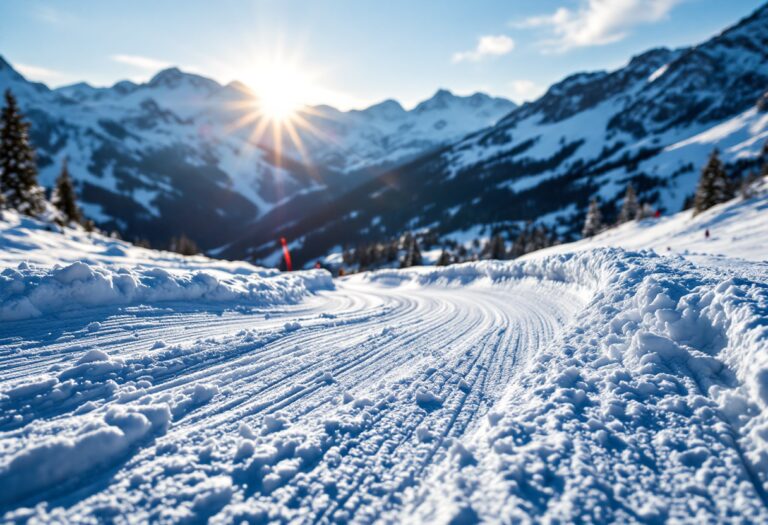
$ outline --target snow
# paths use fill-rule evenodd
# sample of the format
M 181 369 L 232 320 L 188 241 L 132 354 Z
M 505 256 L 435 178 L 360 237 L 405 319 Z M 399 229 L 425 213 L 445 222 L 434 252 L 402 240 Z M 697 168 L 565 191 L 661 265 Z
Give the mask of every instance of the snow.
M 692 218 L 687 212 L 653 221 L 626 224 L 587 241 L 555 247 L 515 261 L 484 261 L 439 268 L 385 269 L 332 281 L 324 270 L 282 273 L 249 265 L 138 249 L 122 242 L 78 230 L 48 231 L 44 224 L 6 212 L 0 227 L 0 487 L 0 513 L 3 522 L 351 522 L 454 523 L 495 522 L 724 522 L 743 516 L 756 523 L 768 520 L 768 283 L 765 187 L 753 199 L 728 202 Z M 700 231 L 708 226 L 713 234 L 707 242 Z
M 748 200 L 738 197 L 726 203 L 718 205 L 695 216 L 691 209 L 669 216 L 632 221 L 610 229 L 592 238 L 552 247 L 524 256 L 524 258 L 535 258 L 553 254 L 592 249 L 605 246 L 619 247 L 631 250 L 648 249 L 667 255 L 682 255 L 689 258 L 704 257 L 714 264 L 719 260 L 740 259 L 757 262 L 767 262 L 768 256 L 768 224 L 768 181 L 764 181 L 755 189 L 756 195 Z M 704 235 L 707 230 L 711 233 L 709 239 Z
M 0 320 L 10 321 L 39 317 L 48 313 L 57 313 L 89 307 L 179 301 L 239 302 L 263 306 L 298 302 L 311 291 L 333 288 L 330 274 L 322 269 L 295 275 L 265 272 L 260 276 L 258 270 L 246 275 L 236 274 L 225 277 L 204 271 L 177 271 L 173 273 L 161 268 L 114 269 L 78 262 L 62 267 L 57 265 L 50 269 L 32 266 L 24 262 L 15 267 L 0 271 Z

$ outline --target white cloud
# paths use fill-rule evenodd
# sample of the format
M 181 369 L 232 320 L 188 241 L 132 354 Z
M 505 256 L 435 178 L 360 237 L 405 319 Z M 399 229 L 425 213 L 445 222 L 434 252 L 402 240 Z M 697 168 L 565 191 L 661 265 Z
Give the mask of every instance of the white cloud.
M 551 36 L 539 42 L 545 51 L 563 52 L 573 48 L 603 45 L 619 41 L 629 34 L 633 26 L 656 22 L 666 17 L 670 10 L 684 0 L 582 0 L 580 7 L 574 10 L 562 7 L 549 15 L 532 17 L 512 25 L 519 28 L 543 28 L 551 31 Z
M 171 67 L 171 63 L 152 58 L 136 55 L 129 55 L 119 54 L 111 56 L 111 59 L 117 62 L 152 72 Z
M 511 98 L 517 103 L 534 100 L 544 93 L 544 88 L 532 81 L 525 79 L 520 79 L 510 82 L 511 94 Z
M 468 51 L 454 53 L 452 60 L 456 63 L 466 61 L 479 61 L 485 58 L 493 56 L 499 56 L 507 54 L 513 50 L 515 45 L 514 41 L 509 37 L 505 35 L 486 35 L 479 38 L 475 49 Z

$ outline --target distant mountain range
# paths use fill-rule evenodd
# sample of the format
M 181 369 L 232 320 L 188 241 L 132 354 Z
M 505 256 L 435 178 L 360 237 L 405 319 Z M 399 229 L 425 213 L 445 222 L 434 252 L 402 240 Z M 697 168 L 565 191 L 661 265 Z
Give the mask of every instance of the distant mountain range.
M 551 86 L 541 98 L 518 107 L 509 101 L 480 94 L 460 98 L 443 89 L 408 112 L 392 99 L 360 111 L 343 112 L 327 106 L 309 108 L 301 114 L 312 129 L 299 129 L 302 151 L 285 141 L 282 157 L 276 156 L 270 133 L 255 141 L 252 126 L 237 127 L 257 101 L 241 84 L 221 85 L 212 80 L 173 69 L 162 71 L 145 85 L 124 81 L 106 89 L 80 84 L 52 90 L 41 84 L 27 81 L 0 58 L 0 89 L 11 88 L 33 126 L 43 183 L 50 186 L 66 155 L 87 213 L 105 227 L 119 229 L 127 238 L 142 237 L 160 245 L 183 231 L 211 253 L 232 258 L 248 258 L 273 266 L 279 259 L 278 237 L 288 237 L 296 261 L 304 265 L 342 247 L 391 238 L 404 232 L 432 230 L 444 238 L 470 236 L 500 225 L 518 225 L 531 221 L 548 224 L 564 236 L 578 237 L 588 199 L 597 196 L 608 219 L 614 214 L 628 183 L 633 183 L 641 199 L 666 212 L 677 212 L 695 188 L 700 168 L 713 148 L 720 148 L 723 158 L 743 170 L 755 165 L 768 132 L 768 5 L 701 45 L 678 49 L 656 48 L 634 57 L 619 70 L 577 73 Z
M 161 247 L 172 237 L 184 232 L 207 250 L 235 241 L 278 206 L 300 195 L 312 195 L 312 203 L 326 202 L 371 178 L 385 169 L 455 141 L 473 131 L 491 125 L 516 107 L 511 101 L 479 94 L 463 97 L 441 90 L 408 112 L 392 99 L 362 110 L 344 112 L 328 106 L 308 107 L 300 115 L 311 126 L 297 128 L 303 148 L 296 147 L 290 136 L 283 136 L 281 157 L 276 157 L 271 129 L 259 137 L 255 137 L 257 97 L 237 81 L 224 86 L 208 78 L 171 68 L 160 72 L 144 85 L 122 80 L 112 87 L 98 88 L 82 83 L 51 90 L 43 84 L 28 81 L 0 56 L 0 90 L 11 89 L 32 125 L 32 139 L 37 149 L 42 183 L 50 188 L 66 156 L 86 214 L 104 228 L 118 230 L 129 239 L 144 238 Z M 297 219 L 313 207 L 299 206 Z
M 605 218 L 613 218 L 628 183 L 632 183 L 642 199 L 665 213 L 678 212 L 696 185 L 701 167 L 715 146 L 736 171 L 756 168 L 761 150 L 768 137 L 768 6 L 763 6 L 750 16 L 700 45 L 674 50 L 663 48 L 653 49 L 635 57 L 619 70 L 578 73 L 555 84 L 539 99 L 516 108 L 492 127 L 482 129 L 448 146 L 390 170 L 335 199 L 332 206 L 326 206 L 296 222 L 264 222 L 267 228 L 256 226 L 222 253 L 230 257 L 246 256 L 273 263 L 279 253 L 274 238 L 284 236 L 291 240 L 295 259 L 309 262 L 339 248 L 391 238 L 407 230 L 436 232 L 441 238 L 467 238 L 500 226 L 521 225 L 530 220 L 555 227 L 561 236 L 578 237 L 589 198 L 599 197 Z M 291 216 L 290 204 L 282 209 L 283 216 Z

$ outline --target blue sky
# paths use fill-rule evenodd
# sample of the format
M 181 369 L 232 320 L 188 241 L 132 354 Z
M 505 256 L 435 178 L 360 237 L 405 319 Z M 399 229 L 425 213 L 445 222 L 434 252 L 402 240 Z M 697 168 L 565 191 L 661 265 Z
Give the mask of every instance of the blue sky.
M 0 3 L 0 53 L 30 78 L 56 86 L 83 80 L 96 85 L 110 85 L 120 79 L 146 80 L 158 70 L 171 64 L 226 82 L 237 79 L 256 87 L 268 76 L 298 85 L 298 95 L 305 103 L 328 103 L 342 108 L 359 107 L 387 98 L 395 98 L 408 107 L 431 95 L 439 87 L 463 94 L 479 90 L 521 101 L 539 95 L 548 85 L 575 71 L 618 68 L 633 55 L 655 46 L 683 46 L 703 41 L 756 9 L 762 2 L 754 0 L 441 0 L 305 0 L 222 0 L 214 3 L 200 0 L 107 2 L 93 0 L 41 1 L 6 0 Z

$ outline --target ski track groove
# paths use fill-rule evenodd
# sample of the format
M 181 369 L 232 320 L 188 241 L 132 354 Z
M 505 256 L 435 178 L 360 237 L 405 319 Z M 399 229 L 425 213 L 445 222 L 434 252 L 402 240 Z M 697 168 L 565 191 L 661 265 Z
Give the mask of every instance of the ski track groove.
M 97 348 L 128 363 L 139 363 L 157 339 L 168 346 L 180 345 L 186 349 L 182 366 L 158 374 L 143 394 L 172 396 L 195 382 L 214 383 L 228 392 L 176 418 L 167 433 L 138 448 L 119 469 L 126 471 L 150 468 L 162 446 L 190 441 L 195 436 L 235 436 L 244 422 L 258 435 L 266 414 L 286 416 L 290 425 L 317 430 L 329 416 L 356 414 L 362 416 L 360 432 L 332 435 L 317 462 L 295 472 L 270 491 L 258 486 L 244 487 L 246 502 L 277 503 L 288 509 L 311 509 L 311 513 L 293 518 L 315 523 L 393 521 L 401 504 L 436 464 L 448 460 L 450 446 L 483 418 L 530 354 L 545 346 L 581 304 L 581 299 L 543 299 L 541 283 L 535 290 L 522 283 L 493 289 L 469 287 L 460 294 L 440 288 L 416 290 L 381 287 L 344 282 L 336 292 L 324 292 L 297 306 L 260 310 L 210 311 L 178 308 L 130 309 L 104 310 L 97 331 L 87 331 L 94 312 L 50 322 L 46 336 L 30 337 L 39 321 L 19 323 L 16 335 L 0 333 L 0 372 L 5 383 L 31 373 L 44 374 L 54 366 L 69 365 L 87 350 Z M 108 492 L 113 485 L 103 479 L 75 487 L 59 499 L 71 505 L 97 488 Z M 432 392 L 443 401 L 437 407 L 421 407 L 415 400 L 420 389 Z M 35 420 L 41 425 L 52 425 L 71 414 L 53 410 L 41 412 Z M 371 400 L 372 405 L 357 408 L 339 401 L 343 392 Z M 142 375 L 140 367 L 115 379 L 119 386 Z M 117 399 L 84 398 L 101 402 L 97 410 L 105 412 Z M 423 427 L 432 435 L 421 443 L 416 431 Z M 23 434 L 23 428 L 0 433 L 4 437 Z M 264 434 L 255 439 L 268 444 L 273 436 Z M 287 329 L 285 322 L 299 322 L 299 329 Z M 334 479 L 334 493 L 328 492 L 327 479 Z

